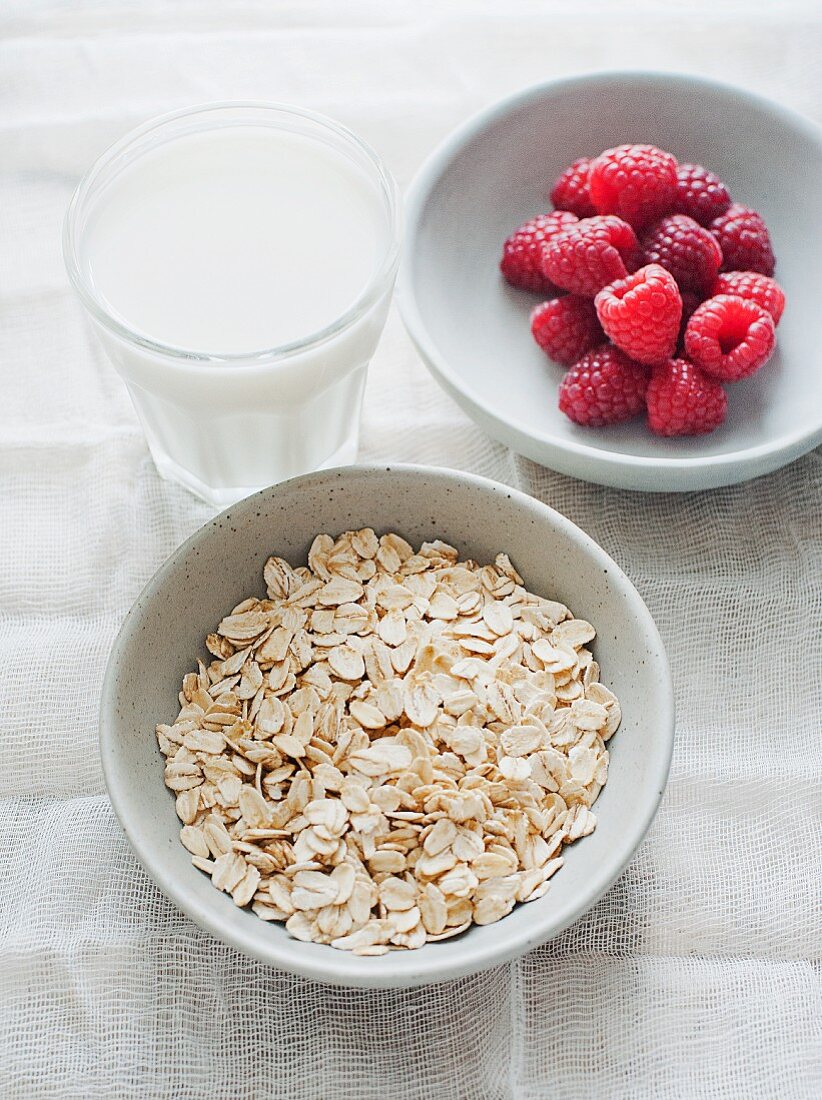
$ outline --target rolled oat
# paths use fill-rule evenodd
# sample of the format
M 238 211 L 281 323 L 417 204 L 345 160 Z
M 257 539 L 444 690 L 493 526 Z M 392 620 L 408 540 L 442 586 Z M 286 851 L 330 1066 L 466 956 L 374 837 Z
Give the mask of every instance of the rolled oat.
M 282 921 L 294 937 L 369 956 L 421 946 L 503 918 L 515 905 L 542 897 L 563 861 L 561 847 L 592 832 L 597 821 L 590 808 L 607 780 L 608 742 L 620 723 L 619 702 L 599 680 L 599 668 L 588 647 L 595 629 L 559 603 L 531 594 L 504 553 L 490 566 L 460 560 L 456 549 L 437 539 L 414 550 L 401 536 L 365 530 L 316 537 L 305 568 L 272 556 L 264 568 L 267 598 L 247 598 L 227 615 L 204 643 L 214 659 L 184 677 L 176 721 L 156 728 L 168 787 L 175 793 L 182 843 L 213 884 L 265 920 Z

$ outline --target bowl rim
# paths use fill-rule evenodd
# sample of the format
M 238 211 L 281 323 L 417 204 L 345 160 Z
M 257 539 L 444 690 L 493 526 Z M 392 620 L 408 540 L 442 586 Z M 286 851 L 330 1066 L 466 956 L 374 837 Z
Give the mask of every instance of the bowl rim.
M 593 539 L 559 512 L 525 493 L 483 477 L 449 469 L 413 464 L 366 464 L 335 468 L 299 476 L 261 491 L 224 510 L 192 534 L 167 557 L 141 591 L 121 625 L 110 652 L 102 686 L 99 711 L 99 749 L 105 783 L 113 809 L 135 855 L 155 884 L 185 915 L 221 941 L 269 965 L 321 982 L 353 987 L 394 988 L 418 986 L 465 976 L 502 964 L 555 937 L 595 905 L 625 870 L 651 825 L 665 790 L 674 746 L 674 693 L 671 671 L 662 639 L 647 606 L 626 574 Z M 509 933 L 502 944 L 480 947 L 452 959 L 447 953 L 393 952 L 379 958 L 361 958 L 331 949 L 317 960 L 307 953 L 303 958 L 301 941 L 289 940 L 286 951 L 274 941 L 264 950 L 241 929 L 225 922 L 210 902 L 202 904 L 164 865 L 161 842 L 147 848 L 138 840 L 136 824 L 141 820 L 132 782 L 119 757 L 116 683 L 131 637 L 150 602 L 161 593 L 168 576 L 204 541 L 216 535 L 226 517 L 239 506 L 253 507 L 252 503 L 286 488 L 353 478 L 368 478 L 389 473 L 411 480 L 422 477 L 448 483 L 457 488 L 466 484 L 486 493 L 502 494 L 566 534 L 579 549 L 608 571 L 608 584 L 623 594 L 647 643 L 647 659 L 653 663 L 659 685 L 654 707 L 657 735 L 648 765 L 646 807 L 632 829 L 621 832 L 595 876 L 558 911 L 548 911 L 542 920 L 533 920 L 515 935 Z
M 771 470 L 780 463 L 772 461 L 786 455 L 786 462 L 822 442 L 822 417 L 817 426 L 780 435 L 776 440 L 714 455 L 700 455 L 671 458 L 628 454 L 557 436 L 549 432 L 526 432 L 504 417 L 453 368 L 429 334 L 414 291 L 416 256 L 415 244 L 425 207 L 436 184 L 461 150 L 488 126 L 518 107 L 541 98 L 547 92 L 556 93 L 584 86 L 631 82 L 651 86 L 662 82 L 680 86 L 683 95 L 694 89 L 710 90 L 734 97 L 768 114 L 822 146 L 822 126 L 790 108 L 732 83 L 681 71 L 616 69 L 578 74 L 533 84 L 499 100 L 473 114 L 440 142 L 423 162 L 409 187 L 405 202 L 406 244 L 397 282 L 397 305 L 408 333 L 427 366 L 452 397 L 465 401 L 484 424 L 492 426 L 499 439 L 516 439 L 515 447 L 539 462 L 534 445 L 577 457 L 603 471 L 621 467 L 636 470 L 677 471 L 714 470 L 718 473 L 739 464 L 771 460 Z

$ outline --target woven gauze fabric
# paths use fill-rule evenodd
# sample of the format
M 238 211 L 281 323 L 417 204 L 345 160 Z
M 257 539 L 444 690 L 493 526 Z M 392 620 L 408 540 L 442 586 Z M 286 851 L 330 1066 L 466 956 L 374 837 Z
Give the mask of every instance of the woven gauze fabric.
M 72 188 L 93 157 L 131 126 L 158 112 L 200 101 L 239 98 L 294 101 L 338 117 L 378 148 L 404 186 L 431 147 L 466 115 L 530 81 L 600 67 L 679 67 L 738 82 L 822 120 L 819 26 L 809 6 L 756 4 L 691 4 L 679 22 L 662 4 L 321 3 L 70 3 L 14 0 L 0 11 L 0 540 L 0 1097 L 19 1098 L 333 1098 L 337 1100 L 477 1100 L 648 1096 L 808 1098 L 822 1094 L 820 842 L 822 670 L 822 452 L 763 479 L 712 493 L 650 496 L 585 485 L 520 460 L 475 427 L 427 375 L 394 313 L 370 373 L 360 458 L 439 464 L 490 476 L 530 492 L 579 524 L 624 567 L 649 605 L 667 645 L 676 684 L 678 729 L 670 783 L 657 820 L 627 871 L 594 910 L 556 940 L 516 962 L 460 981 L 412 991 L 350 991 L 314 984 L 255 963 L 200 931 L 159 894 L 132 854 L 107 801 L 97 754 L 97 705 L 109 646 L 134 597 L 163 559 L 210 515 L 206 506 L 157 476 L 123 386 L 98 349 L 67 284 L 60 256 L 60 223 Z

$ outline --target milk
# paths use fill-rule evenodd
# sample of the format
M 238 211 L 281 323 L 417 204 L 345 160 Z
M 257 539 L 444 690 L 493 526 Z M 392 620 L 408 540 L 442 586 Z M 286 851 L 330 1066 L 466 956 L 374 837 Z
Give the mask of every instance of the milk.
M 367 287 L 385 243 L 388 226 L 375 182 L 341 152 L 304 135 L 258 125 L 214 129 L 180 137 L 145 154 L 112 180 L 89 220 L 79 259 L 105 307 L 133 330 L 159 343 L 216 354 L 248 353 L 290 344 L 321 330 L 343 315 Z
M 143 125 L 104 154 L 79 184 L 65 219 L 64 250 L 68 273 L 113 363 L 126 384 L 160 474 L 181 483 L 214 505 L 224 505 L 270 484 L 313 470 L 355 461 L 366 370 L 384 324 L 398 264 L 399 211 L 395 184 L 374 153 L 352 134 L 323 117 L 300 109 L 264 104 L 225 104 L 192 108 Z

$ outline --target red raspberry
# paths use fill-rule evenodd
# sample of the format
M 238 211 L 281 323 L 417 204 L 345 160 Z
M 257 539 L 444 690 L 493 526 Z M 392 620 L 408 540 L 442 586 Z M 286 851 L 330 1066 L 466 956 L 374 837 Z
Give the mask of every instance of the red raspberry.
M 684 337 L 688 321 L 692 315 L 701 303 L 702 299 L 697 295 L 689 291 L 681 291 L 682 305 L 682 315 L 677 344 L 677 350 L 684 349 Z
M 673 211 L 689 216 L 702 225 L 707 226 L 712 220 L 726 212 L 732 201 L 727 188 L 717 176 L 700 165 L 694 164 L 680 164 L 677 171 L 677 187 Z
M 736 381 L 752 374 L 768 360 L 775 346 L 775 327 L 771 315 L 755 302 L 731 295 L 722 294 L 707 300 L 694 312 L 687 325 L 685 337 L 686 354 L 706 372 L 723 381 Z
M 723 257 L 716 239 L 711 232 L 686 215 L 676 214 L 663 218 L 648 231 L 642 241 L 645 263 L 658 263 L 673 275 L 681 289 L 693 291 L 703 297 L 709 293 L 716 279 Z
M 579 218 L 587 218 L 595 215 L 596 211 L 591 201 L 588 185 L 589 170 L 591 162 L 589 158 L 579 158 L 563 171 L 554 183 L 550 193 L 551 200 L 557 209 L 572 212 Z
M 520 226 L 505 242 L 500 268 L 506 280 L 515 287 L 542 293 L 554 293 L 556 289 L 546 278 L 541 269 L 545 242 L 563 228 L 577 221 L 576 215 L 563 211 L 556 211 L 549 214 L 539 215 Z
M 764 221 L 758 213 L 740 204 L 732 204 L 724 214 L 714 219 L 710 224 L 710 229 L 717 238 L 723 254 L 722 271 L 753 271 L 769 276 L 774 275 L 775 259 L 768 231 Z
M 537 305 L 531 315 L 531 331 L 538 345 L 557 363 L 569 366 L 578 360 L 581 356 L 604 340 L 604 334 L 598 320 L 593 301 L 573 294 Z
M 641 263 L 641 255 L 635 234 L 629 225 L 617 217 L 594 217 L 579 221 L 551 237 L 545 248 L 543 266 L 545 276 L 558 286 L 572 293 L 592 297 L 605 285 L 624 276 Z
M 628 355 L 639 362 L 651 365 L 665 361 L 674 353 L 681 320 L 682 302 L 679 290 L 673 276 L 658 264 L 650 264 L 631 275 L 604 288 L 595 299 L 597 314 L 604 330 L 611 340 Z
M 670 211 L 673 205 L 677 186 L 677 161 L 672 155 L 653 146 L 652 145 L 622 145 L 604 152 L 592 162 L 588 181 L 589 189 L 594 206 L 602 214 L 616 214 L 636 228 L 649 224 Z
M 712 295 L 729 294 L 753 301 L 767 311 L 772 317 L 775 325 L 779 324 L 785 305 L 785 295 L 778 283 L 770 277 L 754 272 L 735 271 L 719 274 L 712 291 Z
M 605 344 L 585 354 L 565 375 L 559 389 L 559 409 L 573 421 L 581 425 L 596 427 L 619 423 L 635 416 L 644 406 L 644 397 L 648 382 L 648 371 L 611 345 Z
M 697 435 L 711 432 L 724 422 L 727 408 L 727 395 L 720 384 L 687 359 L 673 359 L 654 369 L 647 389 L 648 425 L 651 431 L 663 436 Z

